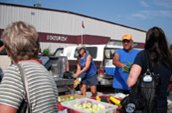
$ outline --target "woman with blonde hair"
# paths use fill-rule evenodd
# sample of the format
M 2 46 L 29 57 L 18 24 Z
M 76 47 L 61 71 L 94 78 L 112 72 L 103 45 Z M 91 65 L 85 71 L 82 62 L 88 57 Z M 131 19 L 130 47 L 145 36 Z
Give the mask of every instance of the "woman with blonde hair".
M 8 26 L 4 31 L 2 35 L 2 37 L 7 54 L 12 58 L 13 64 L 9 66 L 9 67 L 4 73 L 4 77 L 0 85 L 0 113 L 17 113 L 19 108 L 20 108 L 21 104 L 25 97 L 25 88 L 22 78 L 23 75 L 24 75 L 26 79 L 27 77 L 30 106 L 32 113 L 56 113 L 57 111 L 57 89 L 54 81 L 52 77 L 46 69 L 40 62 L 38 59 L 38 53 L 40 48 L 38 34 L 35 28 L 32 26 L 24 22 L 20 21 L 19 22 L 15 22 Z M 22 75 L 20 68 L 16 65 L 20 65 L 24 73 L 25 74 Z

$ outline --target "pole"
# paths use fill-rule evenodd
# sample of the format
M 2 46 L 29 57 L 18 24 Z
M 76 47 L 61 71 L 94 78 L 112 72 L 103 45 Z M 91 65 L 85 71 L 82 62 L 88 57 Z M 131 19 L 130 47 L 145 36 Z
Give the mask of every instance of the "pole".
M 84 26 L 84 21 L 82 19 L 81 24 L 81 44 L 84 44 L 84 35 L 83 37 L 84 33 L 85 25 Z

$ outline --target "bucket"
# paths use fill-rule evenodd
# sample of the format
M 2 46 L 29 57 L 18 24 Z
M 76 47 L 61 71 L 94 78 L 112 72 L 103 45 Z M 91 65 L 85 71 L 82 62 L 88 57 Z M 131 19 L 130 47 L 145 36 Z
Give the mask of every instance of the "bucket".
M 64 73 L 67 71 L 67 57 L 65 56 L 59 56 L 57 57 L 50 57 L 51 63 L 52 63 L 51 67 L 51 71 L 53 75 L 55 78 L 60 77 L 58 78 L 63 78 Z

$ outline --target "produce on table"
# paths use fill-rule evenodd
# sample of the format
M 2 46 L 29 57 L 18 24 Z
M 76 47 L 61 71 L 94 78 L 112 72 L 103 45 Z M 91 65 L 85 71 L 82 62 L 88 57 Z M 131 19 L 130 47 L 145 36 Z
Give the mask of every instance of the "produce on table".
M 108 98 L 104 96 L 96 96 L 96 100 L 99 101 L 109 103 L 109 98 Z
M 120 102 L 121 101 L 112 96 L 110 96 L 109 99 L 112 103 L 120 107 L 121 106 Z
M 58 102 L 64 102 L 74 100 L 76 98 L 74 96 L 70 96 L 68 97 L 58 97 Z
M 101 104 L 97 104 L 89 102 L 84 102 L 80 104 L 77 103 L 73 105 L 73 107 L 83 110 L 87 111 L 91 113 L 95 113 L 101 111 L 101 110 L 105 110 L 105 106 Z
M 123 67 L 122 70 L 123 72 L 128 73 L 129 73 L 132 65 L 133 64 L 129 62 L 126 64 L 127 65 Z
M 67 102 L 62 102 L 61 104 L 68 109 L 69 109 L 69 112 L 71 109 L 71 113 L 77 112 L 78 113 L 78 112 L 81 113 L 114 113 L 114 112 L 117 108 L 117 106 L 115 105 L 110 104 L 102 102 L 97 101 L 93 99 L 85 98 L 79 98 L 81 99 L 77 99 Z
M 99 101 L 101 101 L 101 97 L 100 96 L 96 96 L 96 100 Z

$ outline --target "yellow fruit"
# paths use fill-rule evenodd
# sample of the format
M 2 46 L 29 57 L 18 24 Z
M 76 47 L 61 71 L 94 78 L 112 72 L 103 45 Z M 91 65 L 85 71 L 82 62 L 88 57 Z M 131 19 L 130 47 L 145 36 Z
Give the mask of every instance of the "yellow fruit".
M 120 104 L 120 100 L 117 99 L 112 96 L 109 97 L 110 101 L 111 101 L 115 104 L 119 106 L 122 106 Z
M 76 88 L 80 83 L 80 82 L 77 78 L 75 81 L 74 79 L 73 88 Z
M 100 96 L 96 96 L 96 100 L 101 101 L 101 100 Z

